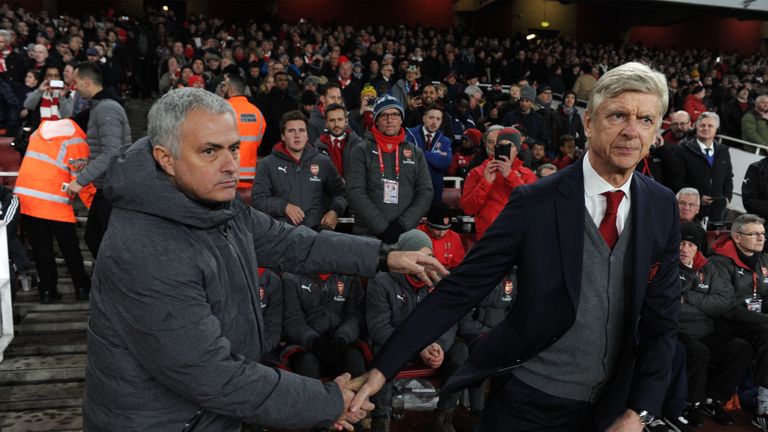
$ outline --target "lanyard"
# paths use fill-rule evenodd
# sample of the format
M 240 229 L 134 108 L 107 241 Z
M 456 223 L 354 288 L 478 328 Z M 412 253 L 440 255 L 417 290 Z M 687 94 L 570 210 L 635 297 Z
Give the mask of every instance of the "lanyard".
M 383 161 L 383 155 L 382 157 L 383 152 L 380 144 L 377 142 L 377 147 L 379 159 L 380 171 L 383 178 L 385 174 L 384 162 Z M 399 145 L 395 152 L 395 169 L 396 179 L 399 179 L 400 166 L 399 161 Z

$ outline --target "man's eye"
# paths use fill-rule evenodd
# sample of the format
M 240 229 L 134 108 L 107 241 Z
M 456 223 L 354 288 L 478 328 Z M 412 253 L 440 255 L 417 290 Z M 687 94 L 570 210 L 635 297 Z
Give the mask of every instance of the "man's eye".
M 211 148 L 210 148 L 203 150 L 203 154 L 210 156 L 214 154 L 215 152 L 215 150 Z

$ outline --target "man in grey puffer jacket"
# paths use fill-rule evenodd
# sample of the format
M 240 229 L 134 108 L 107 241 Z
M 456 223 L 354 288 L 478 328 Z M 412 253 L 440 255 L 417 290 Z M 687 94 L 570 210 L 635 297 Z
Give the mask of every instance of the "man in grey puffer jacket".
M 300 111 L 290 111 L 282 116 L 280 124 L 282 140 L 274 146 L 271 154 L 259 162 L 252 188 L 252 203 L 253 207 L 281 221 L 313 228 L 335 229 L 339 217 L 343 215 L 347 206 L 343 181 L 329 157 L 318 152 L 316 148 L 307 142 L 307 119 Z
M 227 101 L 201 89 L 188 88 L 169 91 L 149 112 L 148 138 L 123 148 L 108 170 L 105 194 L 115 207 L 93 280 L 83 407 L 85 431 L 240 431 L 242 421 L 281 428 L 329 427 L 359 420 L 371 406 L 352 414 L 347 411 L 353 394 L 347 375 L 326 384 L 258 364 L 264 352 L 264 320 L 259 305 L 257 264 L 300 272 L 334 271 L 372 276 L 378 267 L 418 273 L 426 279 L 425 271 L 444 271 L 437 262 L 421 254 L 391 253 L 377 241 L 327 232 L 317 234 L 304 227 L 293 228 L 249 207 L 237 196 L 239 136 L 233 111 Z M 313 401 L 297 410 L 296 401 Z M 349 254 L 333 254 L 339 250 L 355 251 Z
M 96 193 L 88 213 L 88 220 L 84 236 L 85 241 L 95 259 L 103 236 L 106 231 L 112 207 L 105 197 L 103 192 L 105 175 L 111 158 L 117 154 L 120 147 L 131 142 L 130 125 L 118 94 L 113 88 L 103 88 L 101 69 L 91 61 L 78 64 L 74 74 L 78 93 L 86 100 L 91 100 L 91 108 L 86 132 L 90 153 L 88 164 L 78 173 L 77 178 L 69 184 L 70 194 L 77 194 L 83 186 L 93 183 L 96 188 Z

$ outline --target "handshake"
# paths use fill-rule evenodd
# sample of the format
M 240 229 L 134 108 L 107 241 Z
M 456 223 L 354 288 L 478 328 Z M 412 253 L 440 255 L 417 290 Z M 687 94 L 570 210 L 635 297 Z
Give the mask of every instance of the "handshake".
M 333 425 L 333 429 L 338 430 L 354 430 L 353 424 L 358 422 L 365 418 L 369 412 L 373 410 L 374 406 L 369 400 L 370 396 L 378 392 L 386 382 L 386 379 L 382 373 L 376 369 L 373 369 L 368 372 L 354 379 L 347 373 L 343 374 L 335 379 L 334 381 L 340 388 L 344 401 L 344 410 L 342 414 Z

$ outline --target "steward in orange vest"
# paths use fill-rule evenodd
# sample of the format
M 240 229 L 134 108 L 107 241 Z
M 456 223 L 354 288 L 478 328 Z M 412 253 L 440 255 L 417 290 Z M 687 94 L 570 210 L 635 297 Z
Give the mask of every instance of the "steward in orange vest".
M 235 111 L 240 137 L 240 167 L 238 188 L 251 188 L 255 176 L 257 161 L 257 148 L 261 143 L 266 127 L 266 121 L 260 110 L 248 101 L 244 94 L 246 86 L 245 81 L 238 75 L 227 75 L 224 82 L 228 101 Z
M 42 303 L 52 303 L 62 298 L 57 291 L 57 273 L 52 241 L 55 236 L 75 284 L 77 300 L 87 300 L 91 280 L 85 272 L 76 231 L 76 220 L 67 187 L 88 161 L 89 151 L 85 133 L 72 120 L 43 121 L 38 129 L 31 135 L 27 151 L 20 168 L 14 191 L 21 203 L 22 225 L 29 238 L 39 276 L 39 285 Z M 89 207 L 96 188 L 90 185 L 81 189 L 80 198 Z

